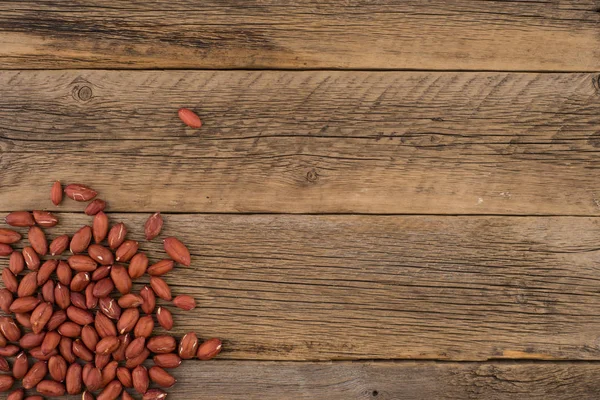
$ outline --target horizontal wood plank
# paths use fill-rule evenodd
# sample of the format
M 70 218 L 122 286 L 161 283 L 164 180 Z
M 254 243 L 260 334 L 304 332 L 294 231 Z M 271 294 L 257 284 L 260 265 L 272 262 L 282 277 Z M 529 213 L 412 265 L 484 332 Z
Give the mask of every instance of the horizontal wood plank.
M 166 215 L 163 236 L 176 235 L 188 245 L 194 260 L 191 268 L 178 267 L 166 277 L 175 294 L 193 294 L 199 307 L 191 312 L 174 311 L 177 335 L 193 330 L 202 338 L 217 337 L 224 339 L 224 359 L 299 360 L 406 359 L 483 360 L 499 358 L 600 360 L 600 298 L 598 294 L 600 218 L 581 217 L 456 217 L 225 215 Z M 111 214 L 111 221 L 125 221 L 134 239 L 139 239 L 142 247 L 153 261 L 166 257 L 159 239 L 149 243 L 140 240 L 146 215 L 142 214 Z M 61 214 L 62 224 L 49 230 L 51 236 L 74 232 L 91 218 L 81 214 Z
M 456 0 L 408 1 L 387 0 L 342 2 L 338 1 L 297 0 L 283 3 L 276 0 L 231 1 L 210 0 L 206 1 L 182 0 L 175 3 L 162 0 L 127 2 L 95 0 L 61 2 L 12 0 L 0 2 L 0 68 L 297 68 L 520 70 L 537 71 L 592 71 L 600 69 L 599 2 L 595 0 L 499 1 Z
M 593 363 L 485 363 L 379 362 L 292 363 L 288 362 L 186 361 L 172 373 L 179 379 L 175 386 L 167 390 L 169 400 L 176 400 L 198 398 L 209 400 L 275 400 L 288 399 L 307 400 L 320 399 L 343 400 L 456 400 L 473 399 L 512 400 L 516 398 L 547 400 L 596 400 L 600 387 L 597 377 L 600 372 L 600 365 Z M 75 395 L 68 400 L 80 400 Z
M 600 176 L 594 172 L 600 167 L 600 94 L 597 74 L 446 73 L 430 72 L 247 72 L 23 71 L 0 72 L 0 211 L 14 208 L 17 197 L 22 208 L 34 208 L 47 198 L 52 181 L 89 183 L 111 200 L 112 211 L 238 212 L 418 214 L 519 214 L 600 215 Z M 205 125 L 199 130 L 188 129 L 178 120 L 176 110 L 182 106 L 191 107 L 202 116 Z M 77 210 L 73 203 L 66 203 L 62 210 Z

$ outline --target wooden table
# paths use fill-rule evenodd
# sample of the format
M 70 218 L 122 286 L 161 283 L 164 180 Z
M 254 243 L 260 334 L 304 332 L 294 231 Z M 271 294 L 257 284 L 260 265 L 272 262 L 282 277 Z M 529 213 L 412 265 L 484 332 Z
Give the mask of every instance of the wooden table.
M 201 337 L 223 337 L 226 350 L 213 362 L 188 361 L 175 372 L 180 382 L 171 392 L 170 399 L 597 399 L 600 385 L 600 78 L 600 0 L 492 1 L 460 0 L 297 1 L 253 0 L 28 1 L 0 1 L 0 211 L 49 207 L 48 192 L 52 181 L 89 183 L 109 202 L 110 218 L 131 226 L 131 237 L 141 239 L 143 221 L 155 210 L 164 212 L 166 234 L 177 234 L 192 249 L 193 268 L 178 268 L 168 277 L 174 292 L 195 295 L 200 307 L 191 312 L 175 312 L 177 335 L 194 329 Z M 81 204 L 66 202 L 59 209 L 63 224 L 50 235 L 71 232 L 88 221 Z M 201 131 L 180 124 L 176 111 L 183 106 L 196 110 L 205 121 Z M 140 241 L 152 260 L 162 256 L 161 244 Z

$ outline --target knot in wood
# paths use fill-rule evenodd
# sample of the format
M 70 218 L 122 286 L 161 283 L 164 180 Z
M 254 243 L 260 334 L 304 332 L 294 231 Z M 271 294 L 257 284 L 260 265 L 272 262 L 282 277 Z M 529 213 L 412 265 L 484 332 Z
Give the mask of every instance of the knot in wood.
M 306 175 L 306 180 L 309 182 L 315 182 L 318 180 L 319 176 L 316 170 L 313 167 Z

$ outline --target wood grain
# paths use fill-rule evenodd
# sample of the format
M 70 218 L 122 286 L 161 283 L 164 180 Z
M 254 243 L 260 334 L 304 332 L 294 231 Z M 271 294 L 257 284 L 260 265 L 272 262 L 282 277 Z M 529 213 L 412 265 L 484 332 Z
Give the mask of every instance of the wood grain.
M 422 1 L 418 0 L 338 1 L 295 0 L 284 4 L 276 0 L 228 1 L 212 0 L 206 1 L 182 0 L 175 3 L 162 0 L 127 2 L 95 0 L 61 2 L 12 0 L 0 2 L 0 67 L 5 68 L 279 68 L 428 69 L 583 71 L 600 69 L 600 37 L 598 33 L 600 3 L 596 0 L 511 1 L 443 0 Z
M 594 172 L 600 167 L 600 106 L 597 74 L 443 73 L 435 72 L 272 72 L 224 71 L 220 72 L 34 71 L 5 71 L 0 73 L 0 211 L 14 208 L 17 197 L 21 208 L 35 208 L 46 199 L 52 181 L 89 183 L 111 199 L 112 211 L 238 212 L 418 214 L 477 214 L 600 215 L 600 176 Z M 200 131 L 186 128 L 177 117 L 176 110 L 183 105 L 195 109 L 206 123 Z M 64 210 L 77 209 L 69 202 Z
M 200 395 L 202 399 L 277 400 L 283 399 L 382 400 L 456 400 L 473 399 L 512 400 L 518 398 L 549 400 L 595 400 L 600 389 L 597 377 L 600 372 L 600 365 L 593 363 L 494 363 L 366 362 L 302 363 L 274 362 L 248 362 L 215 361 L 207 363 L 187 362 L 174 372 L 178 379 L 178 384 L 167 392 L 173 400 L 195 398 Z
M 198 308 L 191 312 L 174 311 L 177 335 L 193 330 L 202 338 L 221 337 L 225 343 L 224 359 L 277 360 L 430 359 L 446 360 L 529 359 L 563 359 L 600 360 L 600 299 L 598 295 L 600 219 L 585 217 L 459 217 L 228 215 L 166 214 L 163 236 L 176 235 L 191 249 L 192 268 L 177 267 L 167 278 L 175 294 L 191 294 L 197 299 Z M 124 221 L 153 262 L 165 257 L 160 240 L 147 243 L 141 240 L 146 214 L 111 214 L 111 221 Z M 81 214 L 61 214 L 62 224 L 50 230 L 50 237 L 73 232 L 92 219 Z

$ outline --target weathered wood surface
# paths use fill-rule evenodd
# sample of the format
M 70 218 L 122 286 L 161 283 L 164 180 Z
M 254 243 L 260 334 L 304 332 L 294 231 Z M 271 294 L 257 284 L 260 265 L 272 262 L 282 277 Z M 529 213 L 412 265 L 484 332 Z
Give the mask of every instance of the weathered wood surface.
M 178 1 L 148 0 L 132 2 L 95 0 L 61 2 L 12 0 L 0 2 L 0 68 L 9 68 L 276 68 L 437 69 L 560 71 L 593 71 L 600 68 L 600 37 L 598 33 L 600 3 L 596 0 L 555 0 L 541 1 L 411 0 L 345 1 L 296 0 L 289 2 L 274 0 L 230 1 L 212 0 L 208 1 L 184 0 Z
M 284 399 L 307 400 L 321 399 L 342 400 L 458 400 L 472 399 L 513 400 L 519 398 L 538 400 L 596 400 L 600 389 L 600 365 L 595 363 L 444 363 L 422 362 L 342 362 L 326 363 L 212 361 L 208 362 L 186 361 L 181 367 L 173 371 L 178 380 L 177 385 L 168 390 L 168 399 L 245 400 L 279 400 Z M 68 400 L 80 400 L 74 396 Z
M 535 74 L 407 72 L 264 72 L 226 71 L 217 72 L 37 71 L 5 71 L 0 73 L 0 210 L 14 209 L 16 197 L 21 208 L 34 208 L 47 199 L 47 186 L 54 180 L 89 183 L 108 196 L 114 211 L 235 212 L 327 213 L 516 214 L 600 215 L 600 157 L 600 94 L 597 74 Z M 175 111 L 182 106 L 192 107 L 203 117 L 205 125 L 199 130 L 188 129 L 179 121 Z
M 583 217 L 463 217 L 236 215 L 165 215 L 164 236 L 176 234 L 191 248 L 193 268 L 178 267 L 166 277 L 175 294 L 191 294 L 200 306 L 192 312 L 175 312 L 176 334 L 195 330 L 200 338 L 222 337 L 226 346 L 221 358 L 254 360 L 405 359 L 478 360 L 499 358 L 600 360 L 600 329 L 598 284 L 600 219 Z M 50 230 L 50 236 L 74 232 L 91 218 L 80 214 L 61 214 L 62 224 Z M 112 221 L 125 221 L 133 238 L 140 239 L 146 214 L 111 214 Z M 160 240 L 140 245 L 153 261 L 165 257 Z

